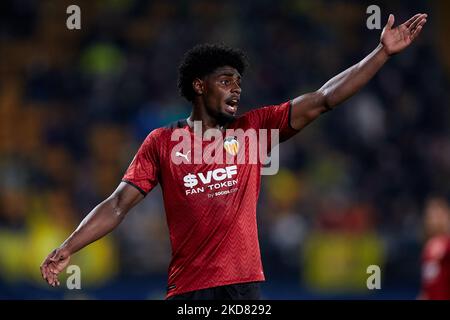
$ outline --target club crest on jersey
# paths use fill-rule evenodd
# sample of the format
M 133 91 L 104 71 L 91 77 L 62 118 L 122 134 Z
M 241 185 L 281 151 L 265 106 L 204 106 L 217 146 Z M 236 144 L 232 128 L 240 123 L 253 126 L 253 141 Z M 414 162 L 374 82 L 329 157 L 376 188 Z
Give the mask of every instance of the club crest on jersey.
M 224 148 L 229 155 L 235 156 L 238 154 L 239 148 L 239 144 L 235 136 L 231 136 L 224 139 Z

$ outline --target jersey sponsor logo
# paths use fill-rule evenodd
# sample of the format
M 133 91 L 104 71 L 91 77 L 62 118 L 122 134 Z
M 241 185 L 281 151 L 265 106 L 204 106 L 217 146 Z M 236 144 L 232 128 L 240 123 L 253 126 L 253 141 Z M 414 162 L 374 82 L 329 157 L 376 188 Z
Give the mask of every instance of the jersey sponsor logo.
M 208 198 L 211 198 L 215 196 L 221 196 L 236 192 L 238 189 L 237 187 L 230 189 L 230 187 L 236 186 L 239 180 L 232 178 L 237 175 L 237 166 L 234 165 L 223 168 L 219 168 L 202 173 L 193 174 L 189 173 L 183 177 L 184 186 L 186 187 L 185 194 L 190 195 L 208 192 L 213 192 L 208 194 Z M 222 189 L 226 188 L 226 190 Z
M 188 188 L 192 188 L 196 186 L 201 182 L 204 185 L 209 184 L 212 182 L 218 182 L 222 181 L 226 179 L 231 179 L 235 175 L 237 175 L 237 166 L 233 165 L 228 167 L 215 169 L 214 170 L 210 170 L 205 173 L 190 174 L 183 176 L 184 186 Z

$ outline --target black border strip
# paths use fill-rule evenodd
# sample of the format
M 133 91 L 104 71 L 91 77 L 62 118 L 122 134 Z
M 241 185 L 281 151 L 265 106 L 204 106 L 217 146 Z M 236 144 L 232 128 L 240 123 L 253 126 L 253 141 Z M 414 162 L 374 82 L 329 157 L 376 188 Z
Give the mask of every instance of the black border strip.
M 134 187 L 139 191 L 140 191 L 140 193 L 144 195 L 144 197 L 148 194 L 142 189 L 133 183 L 127 180 L 121 180 L 121 181 L 126 183 Z
M 370 309 L 370 318 L 383 319 L 393 309 L 401 310 L 405 319 L 417 317 L 424 319 L 429 317 L 431 308 L 433 312 L 447 314 L 450 301 L 416 301 L 392 300 L 310 300 L 306 299 L 300 300 L 278 300 L 236 301 L 188 301 L 146 300 L 130 300 L 134 295 L 125 291 L 119 293 L 124 300 L 48 300 L 44 300 L 36 295 L 36 300 L 20 300 L 10 301 L 6 300 L 0 301 L 1 310 L 5 313 L 9 310 L 19 315 L 23 314 L 26 318 L 30 309 L 34 312 L 44 314 L 50 310 L 60 309 L 62 314 L 69 309 L 75 317 L 82 318 L 88 312 L 100 318 L 110 315 L 121 318 L 130 318 L 130 310 L 135 314 L 145 313 L 149 310 L 155 314 L 163 314 L 165 319 L 196 319 L 205 317 L 188 314 L 187 310 L 200 307 L 207 307 L 211 310 L 207 319 L 253 319 L 257 320 L 284 319 L 292 318 L 292 314 L 307 314 L 311 313 L 329 320 L 339 314 L 345 314 L 347 319 L 359 319 Z M 95 290 L 91 296 L 89 289 L 88 294 L 88 299 L 95 299 Z M 46 297 L 56 297 L 55 293 L 50 294 L 50 290 L 47 291 Z M 61 299 L 65 297 L 61 294 L 57 297 Z M 349 310 L 355 311 L 349 314 Z M 247 315 L 248 312 L 255 313 Z

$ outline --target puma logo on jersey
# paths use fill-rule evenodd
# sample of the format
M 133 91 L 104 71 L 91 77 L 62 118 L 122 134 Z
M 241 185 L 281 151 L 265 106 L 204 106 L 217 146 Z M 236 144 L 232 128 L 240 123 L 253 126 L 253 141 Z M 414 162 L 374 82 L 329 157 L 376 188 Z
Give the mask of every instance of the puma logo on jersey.
M 186 159 L 186 161 L 189 161 L 188 156 L 191 151 L 190 150 L 185 154 L 184 154 L 180 152 L 176 152 L 175 156 L 176 155 L 178 157 L 182 157 Z

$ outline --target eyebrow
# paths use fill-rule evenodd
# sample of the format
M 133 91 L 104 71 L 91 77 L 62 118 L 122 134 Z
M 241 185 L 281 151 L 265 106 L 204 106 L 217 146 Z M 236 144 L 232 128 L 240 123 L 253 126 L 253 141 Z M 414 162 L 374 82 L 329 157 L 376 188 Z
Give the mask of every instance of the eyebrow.
M 233 77 L 237 74 L 235 73 L 225 71 L 223 72 L 218 74 L 218 76 L 228 76 Z M 237 77 L 239 79 L 241 79 L 241 76 L 238 72 Z

